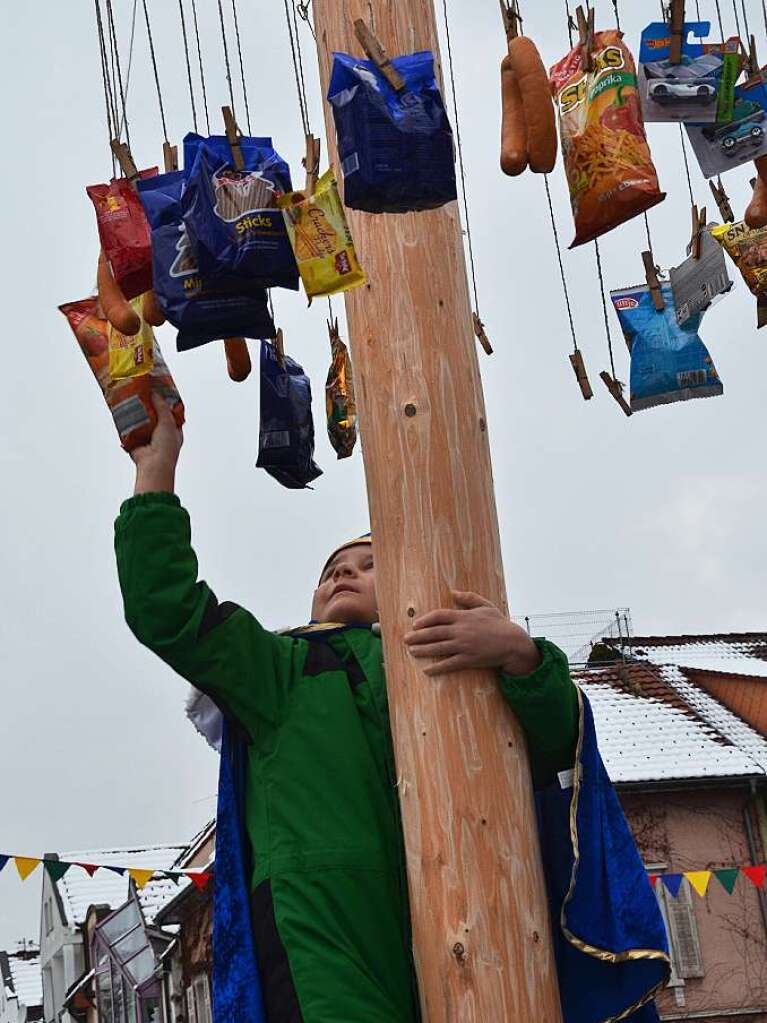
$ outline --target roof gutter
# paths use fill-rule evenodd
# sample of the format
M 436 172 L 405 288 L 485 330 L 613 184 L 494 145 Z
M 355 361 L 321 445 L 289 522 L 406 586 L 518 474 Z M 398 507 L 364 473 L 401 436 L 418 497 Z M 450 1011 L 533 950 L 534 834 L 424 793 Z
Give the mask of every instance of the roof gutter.
M 714 1009 L 684 1013 L 663 1014 L 660 1018 L 663 1021 L 700 1020 L 710 1020 L 714 1018 L 746 1017 L 753 1016 L 758 1016 L 767 1012 L 767 1006 L 752 1008 Z
M 767 785 L 767 775 L 763 773 L 756 774 L 700 778 L 636 781 L 614 782 L 615 788 L 619 791 L 663 792 L 678 791 L 689 791 L 690 789 L 734 787 L 747 787 L 754 791 L 759 787 Z

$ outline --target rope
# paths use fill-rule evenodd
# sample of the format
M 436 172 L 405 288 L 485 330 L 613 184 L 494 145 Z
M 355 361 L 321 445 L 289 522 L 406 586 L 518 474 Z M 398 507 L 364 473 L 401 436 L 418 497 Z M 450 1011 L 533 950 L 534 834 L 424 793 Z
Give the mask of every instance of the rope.
M 198 132 L 198 127 L 196 107 L 192 76 L 191 64 L 188 39 L 185 16 L 184 13 L 183 0 L 179 0 L 179 9 L 186 63 L 188 81 L 194 131 Z
M 115 137 L 113 127 L 114 102 L 112 90 L 112 85 L 109 74 L 109 66 L 104 35 L 103 23 L 100 4 L 100 0 L 95 0 L 96 18 L 104 91 L 108 137 L 109 143 Z M 116 167 L 114 153 L 112 159 L 113 177 L 116 172 Z
M 615 14 L 616 26 L 619 32 L 621 30 L 620 16 L 619 13 L 618 0 L 612 0 L 612 2 Z
M 147 0 L 142 0 L 147 30 L 151 59 L 158 99 L 159 110 L 164 137 L 164 141 L 168 143 L 168 134 L 160 83 L 152 32 L 149 16 Z
M 746 31 L 747 41 L 750 41 L 751 34 L 747 11 L 745 3 L 745 0 L 741 0 L 741 5 L 743 17 L 744 26 Z
M 236 117 L 235 103 L 229 55 L 224 16 L 222 4 L 221 0 L 218 0 L 218 6 L 226 70 L 226 74 L 230 98 L 232 114 Z
M 601 257 L 598 240 L 595 240 L 594 244 L 603 310 L 605 328 L 611 368 L 613 379 L 617 380 L 614 359 L 609 319 Z
M 715 4 L 718 22 L 722 39 L 723 43 L 725 39 L 723 21 L 720 6 L 720 0 L 715 0 Z
M 298 24 L 296 0 L 291 0 L 294 36 L 296 41 L 296 50 L 298 58 L 298 64 L 304 99 L 304 106 L 307 112 L 307 125 L 310 125 L 309 113 L 309 109 L 306 90 L 304 70 L 301 43 Z
M 571 304 L 564 266 L 558 229 L 556 223 L 551 194 L 548 175 L 544 175 L 544 181 L 557 257 L 566 306 L 571 335 L 575 352 L 579 351 L 578 347 Z
M 732 0 L 733 10 L 735 18 L 736 29 L 738 36 L 742 38 L 740 22 L 737 6 L 737 0 Z
M 571 13 L 568 0 L 565 0 L 565 4 L 566 20 L 569 38 L 570 47 L 572 48 L 574 43 L 574 30 L 577 28 Z
M 293 63 L 300 113 L 304 134 L 307 135 L 311 134 L 307 107 L 305 85 L 302 73 L 302 64 L 299 60 L 298 53 L 300 42 L 295 37 L 289 7 L 289 0 L 283 0 Z
M 129 44 L 128 63 L 126 74 L 125 90 L 127 99 L 129 92 L 133 62 L 135 35 L 137 8 L 137 0 L 134 0 L 131 23 L 131 31 Z M 118 139 L 122 131 L 123 123 L 121 120 L 116 132 Z
M 312 22 L 310 18 L 309 11 L 311 0 L 297 0 L 297 7 L 298 13 L 301 18 L 306 24 L 310 31 L 315 42 L 316 42 L 316 34 Z
M 695 203 L 691 178 L 690 169 L 685 140 L 683 126 L 681 122 L 679 123 L 680 139 L 689 192 L 691 205 Z
M 115 125 L 121 124 L 125 130 L 126 140 L 130 148 L 130 138 L 126 107 L 126 95 L 124 90 L 119 55 L 119 51 L 112 7 L 112 0 L 106 0 L 106 5 L 109 29 L 110 42 L 110 46 L 112 53 L 112 58 L 116 72 L 122 110 L 122 121 L 118 122 L 117 116 L 115 116 Z
M 248 134 L 252 134 L 247 91 L 244 68 L 238 17 L 237 11 L 236 0 L 231 0 L 236 39 L 240 70 L 241 82 L 246 115 L 246 119 Z
M 196 41 L 199 69 L 203 98 L 204 108 L 208 135 L 210 135 L 210 123 L 207 97 L 207 93 L 202 54 L 196 4 L 196 0 L 192 0 L 192 7 Z
M 767 34 L 767 4 L 765 0 L 761 0 L 761 4 L 764 22 L 765 27 L 765 31 Z

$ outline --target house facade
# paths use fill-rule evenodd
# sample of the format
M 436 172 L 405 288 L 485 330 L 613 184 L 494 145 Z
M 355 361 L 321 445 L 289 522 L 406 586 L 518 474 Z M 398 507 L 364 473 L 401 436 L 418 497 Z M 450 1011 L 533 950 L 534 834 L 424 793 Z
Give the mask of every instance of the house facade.
M 39 948 L 32 943 L 22 942 L 16 950 L 10 952 L 0 951 L 0 1023 L 38 1023 L 43 1019 L 42 994 L 42 985 Z

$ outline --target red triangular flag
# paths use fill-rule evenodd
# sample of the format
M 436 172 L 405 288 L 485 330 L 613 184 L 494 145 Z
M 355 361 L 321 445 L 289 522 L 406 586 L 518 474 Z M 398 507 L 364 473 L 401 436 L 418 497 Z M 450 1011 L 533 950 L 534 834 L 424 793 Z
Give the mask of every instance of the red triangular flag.
M 765 883 L 765 879 L 767 875 L 767 865 L 763 865 L 747 867 L 741 867 L 741 872 L 750 879 L 757 888 L 763 888 Z
M 90 864 L 86 863 L 76 863 L 76 865 L 82 868 L 87 872 L 90 877 L 93 877 L 96 871 L 99 869 L 99 865 Z
M 212 876 L 212 872 L 206 872 L 198 873 L 187 873 L 186 876 L 190 878 L 198 890 L 204 890 Z
M 647 879 L 651 882 L 650 883 L 653 888 L 655 887 L 658 879 L 658 875 L 653 874 L 649 874 Z

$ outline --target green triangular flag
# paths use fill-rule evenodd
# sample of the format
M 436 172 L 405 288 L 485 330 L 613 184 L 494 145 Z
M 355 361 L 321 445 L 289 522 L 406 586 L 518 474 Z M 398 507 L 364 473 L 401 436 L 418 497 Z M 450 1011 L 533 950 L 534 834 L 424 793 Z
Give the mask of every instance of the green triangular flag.
M 732 895 L 739 872 L 739 868 L 726 868 L 715 870 L 714 874 L 725 889 L 728 894 Z
M 70 864 L 56 860 L 46 859 L 43 862 L 46 870 L 52 881 L 55 883 L 62 878 L 69 868 Z

